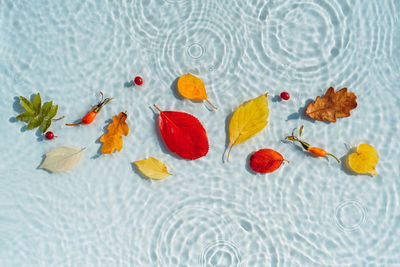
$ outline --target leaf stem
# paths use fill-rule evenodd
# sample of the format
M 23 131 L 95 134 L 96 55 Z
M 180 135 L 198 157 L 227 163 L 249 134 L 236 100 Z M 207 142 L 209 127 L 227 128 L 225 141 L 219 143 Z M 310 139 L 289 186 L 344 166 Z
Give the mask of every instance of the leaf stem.
M 64 116 L 62 116 L 62 117 L 54 119 L 52 119 L 53 121 L 57 121 L 62 119 L 66 117 Z
M 82 124 L 82 120 L 81 122 L 79 122 L 71 124 L 65 124 L 68 126 L 73 126 L 77 125 Z
M 213 105 L 208 99 L 206 99 L 207 103 L 216 110 L 218 110 L 218 108 Z
M 232 143 L 229 149 L 227 158 L 227 162 L 229 162 L 230 153 L 232 149 L 232 147 L 235 145 L 233 144 Z
M 336 159 L 337 162 L 340 163 L 340 161 L 337 157 L 330 153 L 327 153 L 327 155 L 329 155 Z
M 162 112 L 158 107 L 158 105 L 157 107 L 154 103 L 153 105 L 161 114 Z

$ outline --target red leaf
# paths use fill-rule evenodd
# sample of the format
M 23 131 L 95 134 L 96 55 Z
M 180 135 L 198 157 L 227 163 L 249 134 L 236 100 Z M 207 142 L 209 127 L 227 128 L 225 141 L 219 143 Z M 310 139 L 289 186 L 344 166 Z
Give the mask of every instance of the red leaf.
M 170 150 L 185 159 L 192 160 L 197 159 L 204 156 L 208 153 L 209 147 L 207 135 L 205 129 L 197 118 L 187 113 L 172 111 L 161 111 L 158 107 L 154 105 L 160 113 L 158 121 L 159 130 L 166 145 Z
M 263 173 L 270 173 L 274 171 L 279 168 L 284 160 L 283 156 L 278 152 L 274 150 L 270 149 L 262 149 L 252 154 L 250 158 L 250 168 L 256 172 Z

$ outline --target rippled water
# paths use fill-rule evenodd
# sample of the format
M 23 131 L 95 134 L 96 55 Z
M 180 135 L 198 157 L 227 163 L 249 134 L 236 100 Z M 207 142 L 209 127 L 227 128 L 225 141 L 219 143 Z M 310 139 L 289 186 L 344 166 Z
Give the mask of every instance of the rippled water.
M 400 266 L 400 206 L 399 202 L 400 174 L 399 130 L 400 80 L 400 2 L 393 0 L 268 1 L 254 0 L 233 0 L 51 1 L 0 0 L 0 112 L 1 125 L 0 204 L 0 266 L 350 266 Z M 155 103 L 163 109 L 186 111 L 198 117 L 208 132 L 210 147 L 208 156 L 195 161 L 182 160 L 169 153 L 159 139 L 155 127 L 155 114 L 150 107 Z M 54 123 L 52 129 L 59 138 L 44 142 L 39 132 L 25 130 L 24 124 L 15 120 L 19 110 L 17 96 L 40 92 L 45 101 L 50 99 L 60 105 L 59 113 L 69 122 L 79 119 L 98 98 L 98 90 L 116 99 L 103 109 L 91 126 L 65 127 L 62 122 Z M 341 157 L 346 155 L 349 144 L 369 143 L 379 151 L 378 178 L 352 175 L 332 160 L 312 158 L 292 145 L 281 142 L 282 138 L 302 124 L 306 125 L 303 138 Z M 265 92 L 269 93 L 270 114 L 268 127 L 255 137 L 233 149 L 230 163 L 223 163 L 222 158 L 226 144 L 226 119 L 238 105 Z M 340 119 L 334 124 L 310 121 L 300 114 L 308 101 L 324 93 L 329 86 L 337 88 L 347 87 L 358 96 L 358 106 L 349 118 Z M 37 168 L 46 152 L 57 145 L 87 147 L 82 161 L 73 171 L 60 174 L 51 174 Z M 120 153 L 98 157 L 99 140 L 110 117 L 126 109 L 131 130 Z M 210 101 L 220 109 L 210 112 L 205 105 L 180 99 L 174 91 L 174 79 L 189 71 L 205 81 Z M 249 171 L 246 162 L 249 154 L 261 148 L 274 148 L 291 161 L 270 175 L 255 175 Z M 139 177 L 131 162 L 151 155 L 167 163 L 173 176 L 161 181 L 150 181 Z M 130 82 L 136 74 L 144 78 L 143 87 L 131 87 Z M 286 102 L 277 101 L 277 96 L 283 90 L 290 92 L 292 98 Z

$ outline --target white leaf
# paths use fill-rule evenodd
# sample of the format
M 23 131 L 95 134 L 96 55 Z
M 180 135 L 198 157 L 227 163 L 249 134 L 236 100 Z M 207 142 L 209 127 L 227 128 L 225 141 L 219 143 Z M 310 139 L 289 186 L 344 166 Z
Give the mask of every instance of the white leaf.
M 60 146 L 52 149 L 47 153 L 44 161 L 39 167 L 47 170 L 53 172 L 62 172 L 67 171 L 73 168 L 77 165 L 81 159 L 83 152 L 84 148 L 79 150 L 79 149 L 64 146 Z

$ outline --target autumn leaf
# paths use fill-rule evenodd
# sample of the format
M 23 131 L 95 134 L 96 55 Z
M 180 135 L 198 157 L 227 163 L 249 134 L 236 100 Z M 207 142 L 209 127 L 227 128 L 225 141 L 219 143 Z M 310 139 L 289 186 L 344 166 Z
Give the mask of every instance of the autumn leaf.
M 375 176 L 379 176 L 378 175 L 375 170 L 375 168 L 378 162 L 379 158 L 378 154 L 374 147 L 368 144 L 360 144 L 357 148 L 356 152 L 355 153 L 351 153 L 348 157 L 348 166 L 355 172 L 359 174 L 370 174 Z
M 108 131 L 99 139 L 103 144 L 100 151 L 104 154 L 110 154 L 117 150 L 118 152 L 122 150 L 123 144 L 122 135 L 127 136 L 129 132 L 129 128 L 126 122 L 127 115 L 123 112 L 120 112 L 118 116 L 112 117 L 113 121 L 107 128 Z
M 158 121 L 158 127 L 162 137 L 167 147 L 181 157 L 185 159 L 192 160 L 197 159 L 204 156 L 208 153 L 209 147 L 206 131 L 198 119 L 192 115 L 187 113 L 174 111 L 162 111 L 155 105 L 154 105 L 160 113 Z
M 270 173 L 274 171 L 280 167 L 283 161 L 286 161 L 280 153 L 274 150 L 270 149 L 262 149 L 255 152 L 251 155 L 249 164 L 251 169 L 256 172 L 263 173 Z
M 158 179 L 156 180 L 162 179 L 170 175 L 171 175 L 168 171 L 166 165 L 162 162 L 152 157 L 149 157 L 149 158 L 138 161 L 134 161 L 134 162 L 140 171 L 147 177 L 153 179 Z
M 241 143 L 247 140 L 264 129 L 268 122 L 267 120 L 269 113 L 267 94 L 264 94 L 243 104 L 237 108 L 233 114 L 229 124 L 229 136 L 230 146 L 227 159 L 229 162 L 229 157 L 231 150 L 233 146 Z
M 60 146 L 52 149 L 47 153 L 43 162 L 39 167 L 40 168 L 45 169 L 52 172 L 64 172 L 69 170 L 73 168 L 80 162 L 83 152 L 85 148 L 79 149 L 74 148 L 65 146 Z
M 208 102 L 214 109 L 217 109 L 208 99 L 204 83 L 201 79 L 189 73 L 190 74 L 183 74 L 178 80 L 177 85 L 177 89 L 181 95 L 189 99 L 196 100 L 204 100 Z
M 323 97 L 318 96 L 315 101 L 310 103 L 307 107 L 305 113 L 311 118 L 320 121 L 326 120 L 330 122 L 336 122 L 336 118 L 348 117 L 351 115 L 349 111 L 357 107 L 357 98 L 355 94 L 351 92 L 347 92 L 347 88 L 343 88 L 335 93 L 334 87 L 330 87 L 327 91 Z

